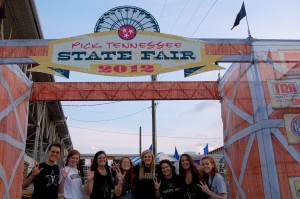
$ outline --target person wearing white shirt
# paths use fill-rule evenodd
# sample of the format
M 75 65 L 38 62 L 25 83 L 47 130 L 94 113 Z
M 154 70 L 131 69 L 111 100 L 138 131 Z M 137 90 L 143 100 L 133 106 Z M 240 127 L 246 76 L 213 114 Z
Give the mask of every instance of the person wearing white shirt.
M 80 159 L 80 155 L 79 151 L 75 150 L 71 150 L 67 156 L 66 167 L 63 168 L 67 174 L 67 177 L 62 179 L 63 189 L 63 193 L 64 199 L 81 199 L 83 198 L 82 181 L 79 170 L 78 169 L 78 164 Z

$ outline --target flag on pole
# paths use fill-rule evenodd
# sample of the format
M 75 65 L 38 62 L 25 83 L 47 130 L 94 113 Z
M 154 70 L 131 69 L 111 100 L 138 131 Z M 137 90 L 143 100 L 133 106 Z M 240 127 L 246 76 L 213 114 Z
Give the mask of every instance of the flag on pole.
M 246 12 L 244 4 L 244 1 L 241 8 L 241 9 L 238 14 L 237 13 L 236 19 L 232 28 L 231 27 L 231 31 L 235 26 L 239 25 L 240 21 L 246 16 Z
M 208 143 L 203 150 L 204 151 L 204 155 L 207 155 L 209 151 L 208 148 Z
M 175 146 L 174 158 L 177 160 L 179 160 L 179 155 L 176 147 Z
M 4 0 L 1 0 L 0 14 L 0 19 L 3 19 L 7 16 L 5 16 L 5 11 Z
M 149 148 L 149 150 L 153 151 L 152 147 L 152 143 Z

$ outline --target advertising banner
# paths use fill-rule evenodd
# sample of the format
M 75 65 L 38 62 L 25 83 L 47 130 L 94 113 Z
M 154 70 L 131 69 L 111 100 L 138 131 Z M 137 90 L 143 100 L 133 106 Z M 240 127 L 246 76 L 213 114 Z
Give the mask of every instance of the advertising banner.
M 286 132 L 287 134 L 287 139 L 289 144 L 299 144 L 300 142 L 300 114 L 285 114 L 284 116 Z
M 300 80 L 298 79 L 290 79 L 286 80 L 269 80 L 267 81 L 269 93 L 270 93 L 271 103 L 273 108 L 290 108 L 288 107 L 299 108 L 300 106 L 300 92 L 299 88 L 300 84 Z
M 135 31 L 135 29 L 123 28 L 123 29 L 85 35 L 76 37 L 57 40 L 49 42 L 48 56 L 38 56 L 30 57 L 40 65 L 33 68 L 32 71 L 40 71 L 49 67 L 99 75 L 112 76 L 144 76 L 170 72 L 183 69 L 199 67 L 197 73 L 216 70 L 224 69 L 214 63 L 223 56 L 217 55 L 206 55 L 204 44 L 198 41 L 187 39 L 181 37 L 154 32 L 142 31 Z M 132 40 L 124 40 L 124 38 L 132 37 Z

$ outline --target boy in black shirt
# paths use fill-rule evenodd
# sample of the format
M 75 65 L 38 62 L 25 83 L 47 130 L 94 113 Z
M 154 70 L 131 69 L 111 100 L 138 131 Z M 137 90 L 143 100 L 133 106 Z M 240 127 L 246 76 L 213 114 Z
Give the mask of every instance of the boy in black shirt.
M 59 187 L 60 171 L 59 167 L 55 164 L 56 160 L 60 157 L 61 151 L 61 146 L 59 143 L 55 143 L 50 145 L 47 152 L 47 157 L 46 161 L 40 164 L 37 164 L 32 170 L 23 183 L 23 188 L 24 188 L 28 187 L 32 182 L 34 185 L 34 190 L 31 199 L 58 199 Z M 66 177 L 66 173 L 64 172 L 62 173 L 63 177 Z

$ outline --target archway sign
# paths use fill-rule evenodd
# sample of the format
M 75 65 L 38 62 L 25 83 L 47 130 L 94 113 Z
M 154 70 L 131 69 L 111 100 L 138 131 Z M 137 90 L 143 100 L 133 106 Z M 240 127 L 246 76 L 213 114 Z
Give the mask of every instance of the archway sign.
M 181 37 L 159 33 L 159 27 L 154 17 L 149 13 L 141 8 L 129 6 L 122 6 L 107 11 L 98 21 L 95 27 L 95 33 L 76 37 L 50 41 L 48 45 L 48 56 L 32 56 L 31 58 L 40 65 L 35 67 L 30 71 L 35 71 L 52 73 L 60 69 L 107 76 L 142 76 L 155 75 L 167 72 L 191 68 L 195 68 L 195 73 L 199 73 L 204 71 L 219 70 L 224 68 L 214 64 L 218 60 L 223 56 L 219 55 L 210 55 L 205 52 L 205 47 L 204 43 L 198 40 L 193 40 Z
M 0 65 L 0 87 L 1 91 L 0 112 L 0 143 L 3 148 L 0 161 L 1 170 L 0 175 L 1 179 L 0 194 L 14 198 L 20 198 L 21 181 L 17 176 L 22 173 L 23 163 L 21 158 L 25 150 L 26 120 L 29 95 L 31 101 L 88 100 L 195 100 L 208 99 L 221 101 L 224 143 L 224 156 L 228 175 L 231 198 L 256 198 L 277 199 L 299 198 L 300 182 L 300 83 L 300 40 L 294 40 L 226 39 L 201 39 L 185 38 L 159 33 L 159 28 L 154 18 L 142 8 L 124 6 L 112 9 L 104 14 L 98 21 L 95 28 L 95 33 L 82 36 L 58 40 L 18 40 L 0 41 L 0 63 L 5 65 Z M 35 82 L 31 91 L 31 84 L 16 66 L 7 64 L 40 64 L 30 70 L 60 75 L 66 75 L 69 70 L 102 75 L 117 76 L 129 76 L 150 75 L 185 69 L 187 74 L 193 74 L 221 68 L 214 62 L 234 62 L 219 82 L 105 82 L 77 82 L 73 83 Z M 12 130 L 12 126 L 19 126 Z M 7 159 L 11 160 L 9 165 Z

